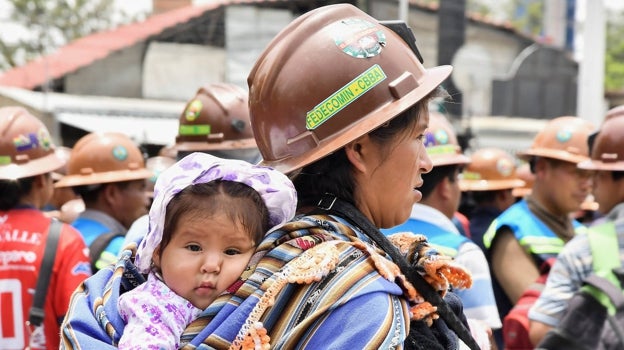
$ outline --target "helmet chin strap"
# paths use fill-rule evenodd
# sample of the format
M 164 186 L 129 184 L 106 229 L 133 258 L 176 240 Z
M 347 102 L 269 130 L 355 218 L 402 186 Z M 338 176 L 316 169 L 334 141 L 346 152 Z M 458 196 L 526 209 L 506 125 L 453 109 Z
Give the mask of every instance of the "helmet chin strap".
M 400 36 L 408 45 L 417 57 L 421 64 L 424 64 L 424 60 L 417 47 L 416 43 L 416 39 L 413 32 L 409 26 L 403 21 L 397 20 L 389 20 L 387 21 L 380 21 L 379 23 L 385 26 Z

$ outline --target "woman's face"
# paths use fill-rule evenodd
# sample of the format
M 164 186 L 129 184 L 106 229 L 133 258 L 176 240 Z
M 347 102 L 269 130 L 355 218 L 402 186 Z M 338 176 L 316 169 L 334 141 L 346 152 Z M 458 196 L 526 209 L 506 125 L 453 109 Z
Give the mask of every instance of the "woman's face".
M 362 165 L 355 172 L 355 197 L 357 206 L 377 227 L 388 228 L 398 225 L 406 221 L 409 217 L 413 204 L 421 200 L 422 194 L 416 189 L 422 185 L 422 174 L 429 172 L 432 168 L 432 163 L 426 153 L 424 142 L 424 134 L 429 122 L 429 113 L 423 113 L 412 130 L 396 135 L 392 144 L 381 147 L 366 136 L 360 140 L 360 148 Z

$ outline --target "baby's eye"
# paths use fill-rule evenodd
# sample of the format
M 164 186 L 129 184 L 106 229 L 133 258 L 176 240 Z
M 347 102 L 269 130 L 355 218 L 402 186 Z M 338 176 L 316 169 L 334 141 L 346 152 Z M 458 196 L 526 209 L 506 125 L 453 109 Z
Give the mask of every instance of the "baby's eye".
M 225 254 L 228 255 L 236 255 L 241 253 L 240 250 L 232 248 L 225 250 Z
M 424 143 L 425 138 L 425 134 L 422 134 L 418 135 L 416 139 L 419 141 L 423 141 Z
M 194 252 L 201 251 L 201 247 L 197 244 L 189 244 L 186 246 L 186 250 L 187 249 Z

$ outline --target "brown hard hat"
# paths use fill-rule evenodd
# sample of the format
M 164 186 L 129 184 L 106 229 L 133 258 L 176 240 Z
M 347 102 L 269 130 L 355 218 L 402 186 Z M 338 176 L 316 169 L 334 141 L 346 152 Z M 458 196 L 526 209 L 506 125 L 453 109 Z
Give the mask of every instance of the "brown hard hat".
M 155 183 L 159 175 L 165 170 L 177 162 L 174 158 L 163 156 L 154 156 L 156 157 L 151 157 L 146 160 L 146 168 L 152 172 L 152 176 L 147 179 L 147 183 L 146 190 L 149 196 L 153 196 L 153 194 Z
M 564 116 L 551 119 L 542 130 L 534 138 L 531 148 L 525 151 L 518 152 L 518 157 L 527 160 L 534 156 L 561 160 L 573 163 L 578 163 L 588 159 L 589 155 L 587 140 L 589 136 L 594 129 L 594 125 L 588 121 L 574 116 Z
M 56 183 L 55 187 L 68 187 L 126 181 L 146 179 L 152 176 L 152 172 L 146 169 L 142 153 L 135 143 L 124 134 L 115 132 L 108 132 L 104 133 L 90 133 L 81 138 L 74 146 L 67 165 L 67 174 Z
M 53 181 L 57 181 L 61 179 L 67 172 L 67 163 L 71 154 L 71 148 L 62 146 L 58 146 L 60 147 L 56 147 L 55 152 L 59 158 L 61 158 L 65 163 L 63 166 L 51 173 Z
M 611 118 L 604 121 L 599 131 L 596 135 L 593 141 L 591 159 L 577 164 L 580 169 L 596 170 L 617 171 L 624 171 L 624 118 Z
M 395 117 L 428 95 L 451 73 L 452 67 L 446 66 L 425 69 L 416 54 L 401 36 L 351 4 L 336 4 L 317 8 L 295 19 L 274 38 L 259 57 L 248 78 L 251 120 L 254 133 L 264 164 L 288 173 L 322 158 L 361 136 L 369 133 Z
M 525 182 L 516 176 L 516 168 L 513 157 L 502 149 L 494 148 L 484 148 L 478 150 L 471 155 L 471 162 L 463 171 L 459 184 L 462 191 L 485 191 L 511 189 L 524 186 Z
M 257 148 L 254 140 L 250 123 L 248 101 L 248 95 L 245 90 L 236 85 L 227 83 L 213 83 L 200 88 L 195 95 L 186 105 L 184 110 L 179 119 L 179 129 L 174 148 L 180 151 L 201 151 Z
M 432 111 L 430 113 L 429 126 L 425 134 L 425 145 L 427 153 L 431 160 L 434 167 L 438 166 L 458 164 L 466 164 L 470 163 L 470 158 L 463 154 L 453 127 L 445 116 L 438 112 Z
M 523 163 L 516 168 L 516 176 L 520 179 L 524 181 L 525 185 L 521 187 L 517 187 L 512 190 L 512 195 L 515 197 L 523 197 L 529 195 L 532 191 L 532 187 L 535 180 L 535 175 L 531 171 L 529 163 Z
M 11 180 L 49 173 L 63 166 L 65 162 L 55 152 L 55 147 L 46 126 L 36 117 L 31 114 L 23 107 L 0 107 L 0 179 Z
M 615 107 L 614 107 L 607 111 L 605 118 L 603 122 L 612 118 L 623 116 L 624 116 L 624 105 L 620 105 Z

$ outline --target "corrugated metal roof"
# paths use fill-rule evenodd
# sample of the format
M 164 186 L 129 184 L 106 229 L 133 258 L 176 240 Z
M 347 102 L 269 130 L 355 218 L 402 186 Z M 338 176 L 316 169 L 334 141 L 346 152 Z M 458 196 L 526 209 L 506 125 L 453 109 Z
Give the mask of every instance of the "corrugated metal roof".
M 209 11 L 228 5 L 234 5 L 270 3 L 287 3 L 289 0 L 216 0 L 210 3 L 199 6 L 193 5 L 148 17 L 145 21 L 124 25 L 112 30 L 96 33 L 76 40 L 60 48 L 54 53 L 41 57 L 22 66 L 11 69 L 0 75 L 0 85 L 17 87 L 31 90 L 43 85 L 47 79 L 57 79 L 88 65 L 95 61 L 106 57 L 112 53 L 148 39 L 150 37 L 161 33 L 165 30 L 200 16 Z M 508 23 L 496 23 L 477 16 L 468 16 L 472 20 L 507 30 L 512 30 Z M 437 12 L 438 6 L 424 4 L 421 0 L 410 0 L 410 5 Z
M 49 55 L 39 58 L 19 67 L 6 71 L 0 78 L 0 85 L 18 87 L 28 89 L 33 89 L 44 84 L 46 78 L 51 79 L 57 79 L 80 68 L 88 65 L 95 61 L 106 57 L 114 52 L 133 45 L 176 25 L 188 21 L 229 1 L 218 1 L 207 5 L 197 6 L 189 6 L 149 17 L 144 21 L 121 26 L 112 30 L 96 33 L 76 40 L 62 47 L 57 51 Z

